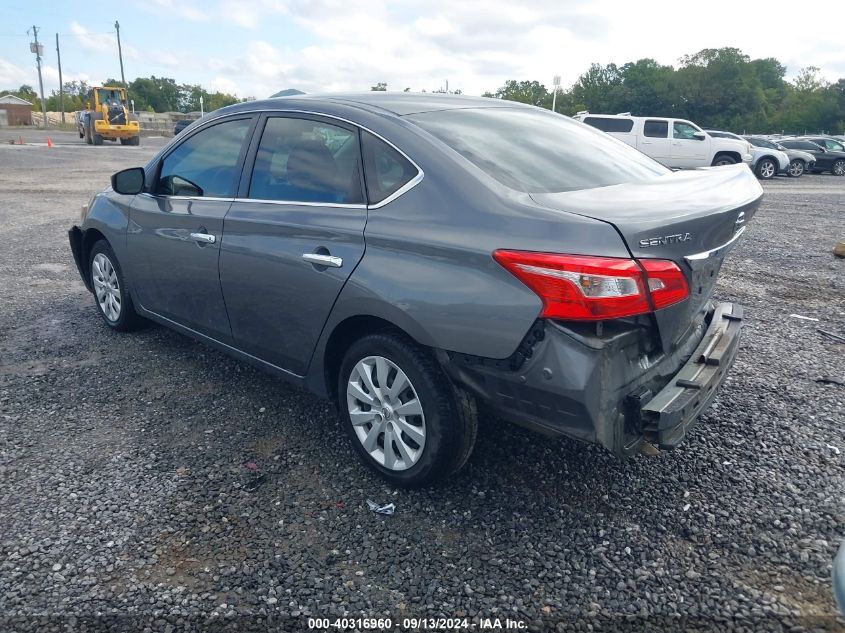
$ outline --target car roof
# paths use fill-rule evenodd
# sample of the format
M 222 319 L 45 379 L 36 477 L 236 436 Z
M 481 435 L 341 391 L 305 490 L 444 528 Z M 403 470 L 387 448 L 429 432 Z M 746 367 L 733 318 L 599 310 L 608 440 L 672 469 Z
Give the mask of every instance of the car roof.
M 241 109 L 258 110 L 271 110 L 280 108 L 310 108 L 319 105 L 341 105 L 376 112 L 386 112 L 399 116 L 404 116 L 417 113 L 457 109 L 505 107 L 514 108 L 531 108 L 532 106 L 520 103 L 493 98 L 437 93 L 414 93 L 378 91 L 360 93 L 335 93 L 287 96 L 243 103 L 225 108 L 230 113 Z

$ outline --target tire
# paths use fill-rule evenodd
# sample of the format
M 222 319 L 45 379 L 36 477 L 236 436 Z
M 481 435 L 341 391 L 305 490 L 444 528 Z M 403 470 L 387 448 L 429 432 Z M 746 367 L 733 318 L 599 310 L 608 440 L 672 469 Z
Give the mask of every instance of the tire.
M 712 165 L 715 166 L 720 166 L 731 165 L 736 164 L 736 160 L 730 156 L 724 155 L 719 155 L 714 158 Z
M 97 133 L 92 133 L 92 137 L 93 145 L 102 145 L 104 140 L 102 136 L 103 135 L 101 135 Z
M 343 426 L 354 448 L 366 465 L 394 485 L 405 487 L 422 487 L 455 474 L 466 462 L 472 451 L 477 434 L 477 413 L 474 399 L 450 382 L 432 355 L 402 334 L 388 331 L 366 336 L 352 344 L 344 356 L 338 376 L 337 402 Z M 389 393 L 398 386 L 397 381 L 408 383 L 395 394 Z M 406 409 L 405 416 L 398 412 L 403 405 Z M 385 441 L 390 443 L 390 451 L 385 451 Z M 381 396 L 373 398 L 373 389 Z M 400 381 L 400 373 L 406 378 Z
M 131 138 L 120 138 L 119 140 L 121 145 L 130 145 L 131 143 Z
M 133 136 L 135 137 L 130 137 L 129 140 L 128 144 L 132 146 L 139 146 L 140 144 L 140 136 Z
M 804 160 L 799 159 L 793 159 L 790 163 L 788 170 L 789 176 L 796 178 L 801 177 L 804 173 L 806 168 Z
M 841 159 L 834 162 L 831 168 L 831 174 L 838 176 L 845 176 L 845 160 Z
M 115 330 L 123 332 L 137 329 L 141 322 L 141 318 L 136 312 L 130 295 L 127 290 L 127 285 L 119 263 L 110 245 L 104 240 L 99 240 L 92 246 L 88 260 L 88 272 L 92 287 L 95 305 L 100 316 L 109 327 Z M 113 299 L 108 299 L 109 294 Z
M 89 121 L 89 125 L 85 127 L 85 138 L 86 144 L 90 145 L 94 144 L 93 143 L 91 132 L 91 125 Z
M 766 158 L 761 158 L 758 162 L 755 168 L 755 175 L 762 180 L 770 180 L 776 175 L 778 166 L 772 159 Z

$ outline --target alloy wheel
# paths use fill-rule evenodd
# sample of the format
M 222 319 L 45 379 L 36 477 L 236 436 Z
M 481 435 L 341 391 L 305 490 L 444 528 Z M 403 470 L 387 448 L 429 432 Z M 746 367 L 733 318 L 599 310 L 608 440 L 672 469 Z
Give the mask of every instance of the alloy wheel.
M 832 171 L 834 175 L 841 176 L 845 175 L 845 161 L 839 160 L 834 163 Z
M 365 450 L 378 464 L 389 470 L 398 471 L 406 470 L 416 464 L 422 455 L 426 440 L 426 426 L 422 405 L 409 378 L 395 363 L 381 356 L 368 356 L 357 363 L 351 372 L 347 385 L 347 403 L 349 415 L 355 434 Z
M 115 322 L 120 318 L 122 300 L 120 288 L 116 270 L 107 256 L 99 252 L 92 261 L 92 279 L 98 304 L 103 313 L 109 321 Z
M 775 166 L 773 162 L 769 161 L 765 161 L 760 167 L 760 174 L 762 178 L 767 179 L 773 178 L 775 174 Z
M 789 170 L 789 175 L 793 177 L 800 177 L 804 172 L 804 164 L 801 160 L 797 160 L 790 163 Z

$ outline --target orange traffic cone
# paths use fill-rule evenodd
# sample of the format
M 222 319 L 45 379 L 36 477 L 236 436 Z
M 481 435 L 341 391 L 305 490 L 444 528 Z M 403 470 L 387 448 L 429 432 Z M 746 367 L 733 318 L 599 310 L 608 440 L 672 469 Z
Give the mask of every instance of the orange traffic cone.
M 50 148 L 54 147 L 54 146 L 50 138 L 48 136 L 47 141 L 47 147 Z

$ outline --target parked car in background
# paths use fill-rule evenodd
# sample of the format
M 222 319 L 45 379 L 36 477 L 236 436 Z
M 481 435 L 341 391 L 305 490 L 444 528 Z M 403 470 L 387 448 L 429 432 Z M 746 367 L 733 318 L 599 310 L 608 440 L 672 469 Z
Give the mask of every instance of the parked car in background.
M 580 111 L 574 118 L 612 135 L 668 167 L 684 169 L 745 163 L 750 166 L 752 159 L 751 145 L 747 141 L 712 137 L 692 122 L 680 119 L 623 115 L 598 115 Z
M 810 140 L 799 138 L 783 138 L 778 141 L 779 144 L 789 149 L 794 149 L 806 152 L 812 155 L 816 161 L 811 171 L 817 173 L 828 171 L 837 176 L 845 176 L 845 152 L 830 150 L 825 149 L 816 143 Z
M 804 140 L 808 140 L 818 145 L 827 150 L 838 152 L 845 152 L 845 143 L 836 138 L 823 136 L 804 136 L 802 137 L 797 137 Z
M 789 165 L 789 159 L 785 152 L 776 149 L 773 145 L 769 148 L 760 147 L 756 146 L 748 140 L 733 133 L 727 131 L 707 129 L 705 131 L 710 135 L 717 138 L 728 138 L 752 144 L 752 159 L 751 168 L 757 177 L 764 180 L 772 179 L 779 173 L 788 173 Z
M 773 149 L 785 153 L 789 160 L 788 175 L 792 177 L 799 177 L 808 171 L 811 171 L 815 165 L 815 159 L 813 155 L 799 150 L 789 149 L 775 141 L 764 138 L 753 136 L 746 136 L 745 138 L 754 146 L 758 148 Z
M 85 123 L 84 119 L 86 112 L 84 111 L 77 111 L 75 115 L 75 120 L 78 134 L 80 139 L 85 137 Z
M 713 302 L 712 294 L 722 262 L 744 233 L 761 200 L 762 188 L 744 166 L 677 173 L 593 128 L 542 109 L 505 101 L 444 95 L 367 93 L 273 99 L 222 108 L 172 140 L 145 166 L 115 173 L 111 188 L 95 196 L 69 238 L 74 258 L 100 317 L 109 328 L 128 331 L 144 316 L 335 400 L 344 430 L 363 461 L 395 485 L 417 486 L 451 475 L 467 461 L 477 434 L 476 402 L 497 414 L 554 435 L 566 435 L 603 446 L 621 456 L 678 445 L 717 392 L 737 354 L 743 312 L 738 304 Z

